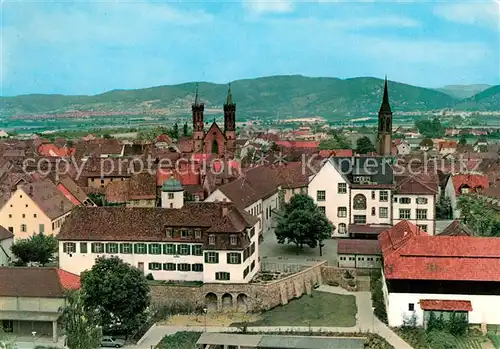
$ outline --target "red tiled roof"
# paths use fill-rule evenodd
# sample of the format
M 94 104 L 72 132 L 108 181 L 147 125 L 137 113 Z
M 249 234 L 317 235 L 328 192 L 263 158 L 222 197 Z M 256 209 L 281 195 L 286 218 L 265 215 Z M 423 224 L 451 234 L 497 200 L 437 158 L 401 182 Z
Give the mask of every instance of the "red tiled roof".
M 63 147 L 59 147 L 53 144 L 41 144 L 38 148 L 38 153 L 43 156 L 50 157 L 68 157 L 73 156 L 76 150 L 77 149 L 73 148 Z
M 319 152 L 319 156 L 327 158 L 332 157 L 349 157 L 353 156 L 353 150 L 351 149 L 335 149 L 331 150 L 320 150 Z
M 455 141 L 443 141 L 438 143 L 438 150 L 446 149 L 450 149 L 450 148 L 454 149 L 457 148 L 457 142 Z
M 198 169 L 189 167 L 182 169 L 180 168 L 176 170 L 174 169 L 161 169 L 161 168 L 157 170 L 157 186 L 161 186 L 167 180 L 173 177 L 181 182 L 182 185 L 201 185 L 200 173 Z
M 387 279 L 471 281 L 500 281 L 500 239 L 496 238 L 461 236 L 430 236 L 420 230 L 413 224 L 406 221 L 401 221 L 390 230 L 378 235 L 384 260 L 384 274 Z
M 461 188 L 466 187 L 470 188 L 472 192 L 480 191 L 489 187 L 488 177 L 483 175 L 469 174 L 458 174 L 460 175 L 455 175 L 451 177 L 452 183 L 454 187 L 456 195 L 461 195 Z
M 171 138 L 166 134 L 162 134 L 158 136 L 157 136 L 155 140 L 157 142 L 165 142 L 169 144 L 171 144 L 173 143 Z
M 81 285 L 80 282 L 80 277 L 77 275 L 58 268 L 57 272 L 61 286 L 66 290 L 75 290 L 79 289 Z
M 338 254 L 352 254 L 375 255 L 380 255 L 381 253 L 379 242 L 377 240 L 355 239 L 338 239 L 337 250 Z
M 287 148 L 316 148 L 318 147 L 320 142 L 318 141 L 276 141 L 275 143 L 279 146 L 281 146 Z
M 377 235 L 385 231 L 391 227 L 390 225 L 380 224 L 381 225 L 360 224 L 349 224 L 348 229 L 348 231 L 351 235 L 351 233 L 356 234 L 377 234 Z
M 412 176 L 395 176 L 396 184 L 395 190 L 397 194 L 428 195 L 433 195 L 438 194 L 438 180 L 437 176 L 432 178 L 425 176 L 421 175 L 419 176 L 416 175 Z
M 470 301 L 464 300 L 420 300 L 420 306 L 422 310 L 450 311 L 472 311 L 472 305 Z

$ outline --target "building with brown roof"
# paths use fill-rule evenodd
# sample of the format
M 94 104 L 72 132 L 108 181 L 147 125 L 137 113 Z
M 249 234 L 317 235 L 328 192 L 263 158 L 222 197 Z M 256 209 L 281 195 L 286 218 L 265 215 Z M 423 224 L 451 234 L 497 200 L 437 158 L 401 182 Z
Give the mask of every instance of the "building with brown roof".
M 0 318 L 5 332 L 11 332 L 21 335 L 30 336 L 34 333 L 38 336 L 51 336 L 54 342 L 58 342 L 58 335 L 59 331 L 58 320 L 61 314 L 61 310 L 65 305 L 65 292 L 69 290 L 75 290 L 80 288 L 80 277 L 63 270 L 54 268 L 18 267 L 0 267 L 0 305 Z
M 133 175 L 128 179 L 112 182 L 107 185 L 105 189 L 105 196 L 107 202 L 124 204 L 128 207 L 156 207 L 157 196 L 156 175 L 145 172 L 135 175 Z
M 338 263 L 338 267 L 343 268 L 368 268 L 372 269 L 381 267 L 381 253 L 379 243 L 377 240 L 358 239 L 339 239 L 337 245 Z
M 271 166 L 257 166 L 247 170 L 236 180 L 221 186 L 209 195 L 205 201 L 210 202 L 219 202 L 225 200 L 231 202 L 241 210 L 244 210 L 250 214 L 259 218 L 257 231 L 259 235 L 264 234 L 271 228 L 271 220 L 272 210 L 279 208 L 279 194 L 280 188 L 279 181 L 276 177 L 276 172 Z
M 408 221 L 401 221 L 391 229 L 378 235 L 383 257 L 384 298 L 386 302 L 389 326 L 401 326 L 407 318 L 416 315 L 417 325 L 426 325 L 432 311 L 439 317 L 448 318 L 452 312 L 464 317 L 469 323 L 482 324 L 497 324 L 500 320 L 500 271 L 500 239 L 493 237 L 455 236 L 431 236 Z
M 169 200 L 177 204 L 176 195 L 180 193 L 179 199 L 183 197 L 182 188 L 178 182 L 164 185 L 165 194 L 172 193 L 173 197 L 166 197 L 162 208 L 112 207 L 81 207 L 74 211 L 66 221 L 57 237 L 59 241 L 59 262 L 61 267 L 77 274 L 89 269 L 94 265 L 96 256 L 116 256 L 149 274 L 158 280 L 192 281 L 232 283 L 248 283 L 260 268 L 257 227 L 259 220 L 230 202 L 188 202 L 179 207 L 169 205 Z

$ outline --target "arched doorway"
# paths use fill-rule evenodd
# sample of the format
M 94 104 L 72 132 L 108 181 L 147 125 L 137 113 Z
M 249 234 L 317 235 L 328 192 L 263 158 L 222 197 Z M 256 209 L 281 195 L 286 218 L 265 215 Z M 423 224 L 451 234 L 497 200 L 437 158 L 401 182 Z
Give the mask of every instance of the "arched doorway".
M 205 305 L 207 309 L 207 311 L 216 312 L 217 310 L 217 296 L 213 293 L 207 293 L 205 297 Z
M 240 312 L 247 312 L 247 295 L 243 294 L 239 294 L 237 297 L 237 310 Z
M 218 144 L 217 140 L 213 140 L 212 145 L 211 152 L 214 154 L 218 154 L 219 150 Z
M 233 309 L 233 298 L 231 294 L 230 294 L 227 293 L 222 296 L 222 310 L 226 312 L 228 311 L 232 311 Z

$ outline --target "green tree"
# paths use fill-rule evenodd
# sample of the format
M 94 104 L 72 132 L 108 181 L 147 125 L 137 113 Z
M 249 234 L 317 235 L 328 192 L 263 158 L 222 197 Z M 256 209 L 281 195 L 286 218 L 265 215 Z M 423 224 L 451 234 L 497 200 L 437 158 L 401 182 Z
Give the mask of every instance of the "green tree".
M 321 141 L 318 147 L 321 150 L 331 150 L 338 149 L 340 148 L 338 143 L 336 139 L 333 137 L 322 141 Z
M 110 134 L 106 133 L 101 136 L 106 139 L 111 139 L 112 137 Z
M 69 349 L 91 349 L 100 348 L 100 341 L 102 332 L 96 310 L 92 308 L 90 309 L 85 308 L 80 292 L 76 291 L 68 293 L 66 297 L 66 305 L 61 310 L 62 312 L 61 321 L 65 328 L 67 341 L 67 345 Z
M 434 117 L 432 120 L 426 119 L 417 120 L 415 123 L 416 128 L 418 129 L 420 133 L 426 137 L 431 138 L 439 138 L 445 136 L 445 128 L 441 123 L 438 117 Z
M 302 249 L 305 244 L 313 248 L 322 245 L 322 241 L 330 237 L 334 227 L 328 220 L 324 214 L 320 212 L 313 200 L 308 196 L 304 194 L 298 194 L 292 197 L 291 202 L 285 206 L 284 214 L 278 220 L 277 228 L 275 232 L 279 244 L 290 243 L 294 243 L 298 249 Z
M 178 125 L 179 124 L 175 123 L 172 130 L 172 134 L 173 138 L 178 139 L 179 137 L 179 132 Z
M 183 134 L 186 138 L 188 135 L 188 126 L 187 122 L 186 122 L 183 127 Z
M 26 265 L 29 263 L 38 263 L 43 266 L 54 260 L 54 255 L 57 250 L 58 243 L 55 237 L 41 233 L 17 241 L 10 247 L 13 254 L 17 259 L 17 265 Z
M 442 194 L 436 205 L 436 219 L 441 220 L 448 220 L 453 218 L 453 211 L 450 198 Z
M 366 136 L 359 138 L 356 142 L 356 149 L 357 153 L 362 154 L 367 154 L 367 153 L 376 151 L 374 146 L 370 139 Z
M 110 327 L 119 323 L 122 330 L 129 333 L 137 329 L 145 320 L 146 310 L 150 303 L 149 290 L 146 278 L 140 270 L 124 262 L 117 257 L 113 257 L 109 258 L 99 257 L 90 271 L 84 272 L 81 278 L 81 287 L 83 299 L 85 306 L 90 309 L 97 309 L 100 316 L 100 323 L 105 329 Z
M 499 220 L 495 220 L 491 227 L 490 232 L 490 236 L 495 237 L 500 237 L 500 222 Z
M 482 236 L 488 236 L 494 224 L 498 219 L 498 214 L 484 203 L 480 198 L 474 195 L 466 194 L 460 196 L 457 202 L 457 206 L 466 225 L 475 233 Z
M 466 145 L 467 143 L 467 137 L 463 134 L 462 134 L 459 139 L 458 144 L 462 146 Z

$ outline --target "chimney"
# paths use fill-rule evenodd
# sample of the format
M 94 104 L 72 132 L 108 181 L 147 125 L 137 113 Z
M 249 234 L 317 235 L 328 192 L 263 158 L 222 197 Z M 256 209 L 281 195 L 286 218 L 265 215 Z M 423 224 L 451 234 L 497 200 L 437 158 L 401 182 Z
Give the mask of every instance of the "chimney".
M 227 214 L 228 212 L 228 203 L 226 198 L 225 197 L 222 201 L 222 215 L 224 218 Z
M 60 206 L 61 211 L 64 211 L 64 201 L 62 200 L 61 199 Z

